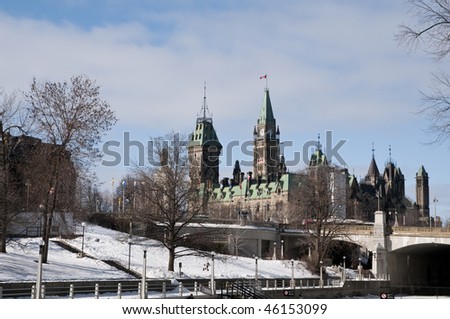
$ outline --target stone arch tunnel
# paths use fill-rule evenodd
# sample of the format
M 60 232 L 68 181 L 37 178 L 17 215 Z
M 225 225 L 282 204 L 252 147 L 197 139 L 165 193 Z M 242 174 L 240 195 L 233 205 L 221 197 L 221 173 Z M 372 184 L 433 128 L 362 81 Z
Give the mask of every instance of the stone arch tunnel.
M 416 292 L 420 291 L 433 293 L 444 290 L 450 293 L 450 245 L 446 244 L 427 243 L 425 244 L 419 244 L 408 246 L 394 250 L 388 253 L 389 272 L 391 276 L 391 283 L 392 287 L 402 288 L 408 290 L 412 290 Z

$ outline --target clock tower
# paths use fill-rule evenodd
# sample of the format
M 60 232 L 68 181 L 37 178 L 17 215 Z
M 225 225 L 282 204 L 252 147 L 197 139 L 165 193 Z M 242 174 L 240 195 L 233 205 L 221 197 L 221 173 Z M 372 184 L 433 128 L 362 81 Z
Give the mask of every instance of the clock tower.
M 279 144 L 279 139 L 280 133 L 274 117 L 268 88 L 265 88 L 264 97 L 259 117 L 253 133 L 254 139 L 253 158 L 253 171 L 256 179 L 268 182 L 275 181 L 279 170 L 278 169 L 280 151 Z

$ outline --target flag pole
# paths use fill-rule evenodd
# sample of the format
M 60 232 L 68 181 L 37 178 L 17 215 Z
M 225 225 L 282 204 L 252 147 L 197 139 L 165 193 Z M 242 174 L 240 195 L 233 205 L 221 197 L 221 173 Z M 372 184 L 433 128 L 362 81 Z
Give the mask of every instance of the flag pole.
M 259 77 L 261 78 L 259 79 L 263 79 L 264 77 L 266 84 L 266 88 L 264 89 L 268 90 L 268 78 L 266 73 L 265 75 Z

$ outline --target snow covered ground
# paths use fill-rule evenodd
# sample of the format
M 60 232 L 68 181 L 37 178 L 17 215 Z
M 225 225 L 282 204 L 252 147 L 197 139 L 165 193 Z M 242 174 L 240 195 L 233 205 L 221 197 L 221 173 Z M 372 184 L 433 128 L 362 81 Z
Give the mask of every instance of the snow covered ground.
M 120 279 L 132 279 L 133 277 L 101 261 L 102 260 L 113 260 L 128 268 L 129 256 L 128 234 L 123 233 L 93 225 L 87 225 L 85 231 L 83 251 L 94 258 L 77 258 L 76 254 L 62 248 L 53 241 L 62 240 L 79 249 L 82 247 L 82 236 L 69 240 L 53 238 L 49 248 L 48 263 L 43 265 L 43 281 L 99 280 Z M 182 262 L 182 270 L 184 278 L 211 278 L 211 258 L 207 256 L 186 256 L 175 260 L 176 272 L 167 272 L 168 252 L 164 247 L 156 241 L 135 237 L 131 249 L 130 268 L 141 274 L 143 266 L 143 250 L 147 248 L 147 277 L 158 279 L 178 277 L 178 263 Z M 22 238 L 8 243 L 7 254 L 0 254 L 0 282 L 25 281 L 36 281 L 39 238 Z M 214 271 L 216 278 L 255 278 L 255 260 L 251 258 L 238 257 L 226 255 L 216 255 Z M 258 262 L 258 274 L 260 278 L 291 277 L 291 270 L 290 261 L 270 260 L 260 260 Z M 295 260 L 294 274 L 295 278 L 317 278 L 317 276 L 310 273 L 301 262 Z
M 127 267 L 129 254 L 128 235 L 123 233 L 93 225 L 89 225 L 85 228 L 84 251 L 93 258 L 77 258 L 77 254 L 60 247 L 54 242 L 62 240 L 75 247 L 81 249 L 82 243 L 82 236 L 69 240 L 52 238 L 49 248 L 49 258 L 48 263 L 43 265 L 43 281 L 49 281 L 118 280 L 135 278 L 126 273 L 106 264 L 100 260 L 113 260 Z M 0 254 L 0 282 L 36 282 L 37 264 L 40 238 L 21 238 L 8 243 L 7 254 Z M 156 241 L 135 237 L 131 252 L 130 265 L 132 269 L 141 274 L 143 263 L 143 250 L 147 248 L 147 278 L 152 279 L 172 279 L 178 277 L 178 268 L 176 272 L 167 271 L 168 254 L 165 248 Z M 214 271 L 216 278 L 255 278 L 255 262 L 253 258 L 238 257 L 226 255 L 216 255 Z M 211 258 L 206 256 L 187 256 L 176 260 L 176 269 L 179 262 L 182 262 L 182 270 L 184 278 L 210 278 L 211 265 L 206 269 L 205 265 L 211 262 Z M 260 260 L 258 262 L 258 274 L 260 278 L 290 278 L 291 274 L 290 261 Z M 301 262 L 295 261 L 295 278 L 319 278 L 310 273 Z M 337 267 L 327 267 L 326 271 L 331 276 L 338 276 Z M 353 278 L 357 275 L 355 271 L 347 268 L 347 278 Z M 396 298 L 435 298 L 437 297 L 397 296 Z M 93 292 L 85 297 L 93 299 Z M 128 298 L 136 298 L 136 294 L 132 293 Z M 177 296 L 178 291 L 172 293 Z M 379 295 L 372 298 L 378 299 Z M 369 295 L 362 298 L 370 298 Z M 108 298 L 109 294 L 103 297 Z M 160 297 L 159 293 L 156 297 Z

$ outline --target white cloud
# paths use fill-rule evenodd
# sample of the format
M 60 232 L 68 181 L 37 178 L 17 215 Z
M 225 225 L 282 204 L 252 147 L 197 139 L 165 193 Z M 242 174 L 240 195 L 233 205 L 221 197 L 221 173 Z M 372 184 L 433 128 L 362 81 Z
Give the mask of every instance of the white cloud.
M 259 74 L 269 73 L 269 85 L 275 94 L 279 94 L 289 110 L 300 107 L 310 112 L 312 118 L 320 114 L 326 122 L 326 115 L 335 121 L 345 118 L 362 121 L 369 111 L 373 119 L 380 119 L 382 108 L 393 110 L 382 91 L 389 91 L 389 87 L 411 79 L 404 71 L 411 69 L 406 65 L 393 65 L 390 59 L 380 60 L 380 55 L 392 53 L 392 37 L 386 40 L 386 26 L 386 22 L 375 24 L 376 18 L 358 8 L 346 7 L 327 4 L 318 8 L 316 12 L 306 12 L 307 19 L 301 21 L 303 6 L 291 6 L 278 12 L 274 8 L 241 12 L 229 11 L 207 15 L 179 16 L 179 20 L 171 13 L 169 17 L 177 30 L 169 35 L 165 42 L 152 45 L 152 38 L 157 37 L 157 31 L 148 30 L 143 24 L 137 23 L 96 27 L 87 31 L 70 24 L 56 25 L 43 21 L 15 19 L 3 15 L 1 39 L 9 50 L 5 51 L 2 69 L 11 76 L 2 81 L 22 86 L 30 82 L 32 77 L 60 80 L 79 73 L 86 73 L 96 79 L 124 122 L 145 125 L 153 118 L 156 123 L 169 122 L 175 126 L 184 125 L 188 116 L 192 117 L 201 99 L 203 80 L 209 83 L 222 91 L 217 100 L 228 102 L 213 112 L 219 116 L 228 118 L 255 103 L 259 106 L 262 83 L 257 81 Z M 376 33 L 385 38 L 374 39 Z M 406 105 L 399 105 L 399 113 Z M 174 117 L 174 111 L 181 116 Z M 354 112 L 363 108 L 364 112 Z
M 131 8 L 124 15 L 136 15 L 137 21 L 103 23 L 87 28 L 72 21 L 62 23 L 14 17 L 0 13 L 0 70 L 0 87 L 27 90 L 33 77 L 42 80 L 62 81 L 82 72 L 95 79 L 102 88 L 104 96 L 118 113 L 120 123 L 110 136 L 120 136 L 124 129 L 145 139 L 151 135 L 160 135 L 173 129 L 187 131 L 191 129 L 202 102 L 203 82 L 207 80 L 207 101 L 213 114 L 217 132 L 223 144 L 232 139 L 250 139 L 262 99 L 264 83 L 258 76 L 268 73 L 274 111 L 284 139 L 293 140 L 298 145 L 330 129 L 350 140 L 346 146 L 352 166 L 364 166 L 370 157 L 370 143 L 379 137 L 384 144 L 408 142 L 409 148 L 418 148 L 423 156 L 411 156 L 411 149 L 406 149 L 398 156 L 418 167 L 425 159 L 424 146 L 419 145 L 424 136 L 420 126 L 425 123 L 411 114 L 419 103 L 417 90 L 426 88 L 430 72 L 435 66 L 417 52 L 410 56 L 395 43 L 394 34 L 406 14 L 400 4 L 389 1 L 373 8 L 371 3 L 352 2 L 345 4 L 330 1 L 311 4 L 296 1 L 279 3 L 257 1 L 245 3 L 237 9 L 230 5 L 219 11 L 213 7 L 198 11 L 173 8 L 149 12 Z M 447 185 L 449 175 L 436 173 L 446 164 L 440 160 L 426 168 Z M 108 10 L 113 11 L 114 0 Z

